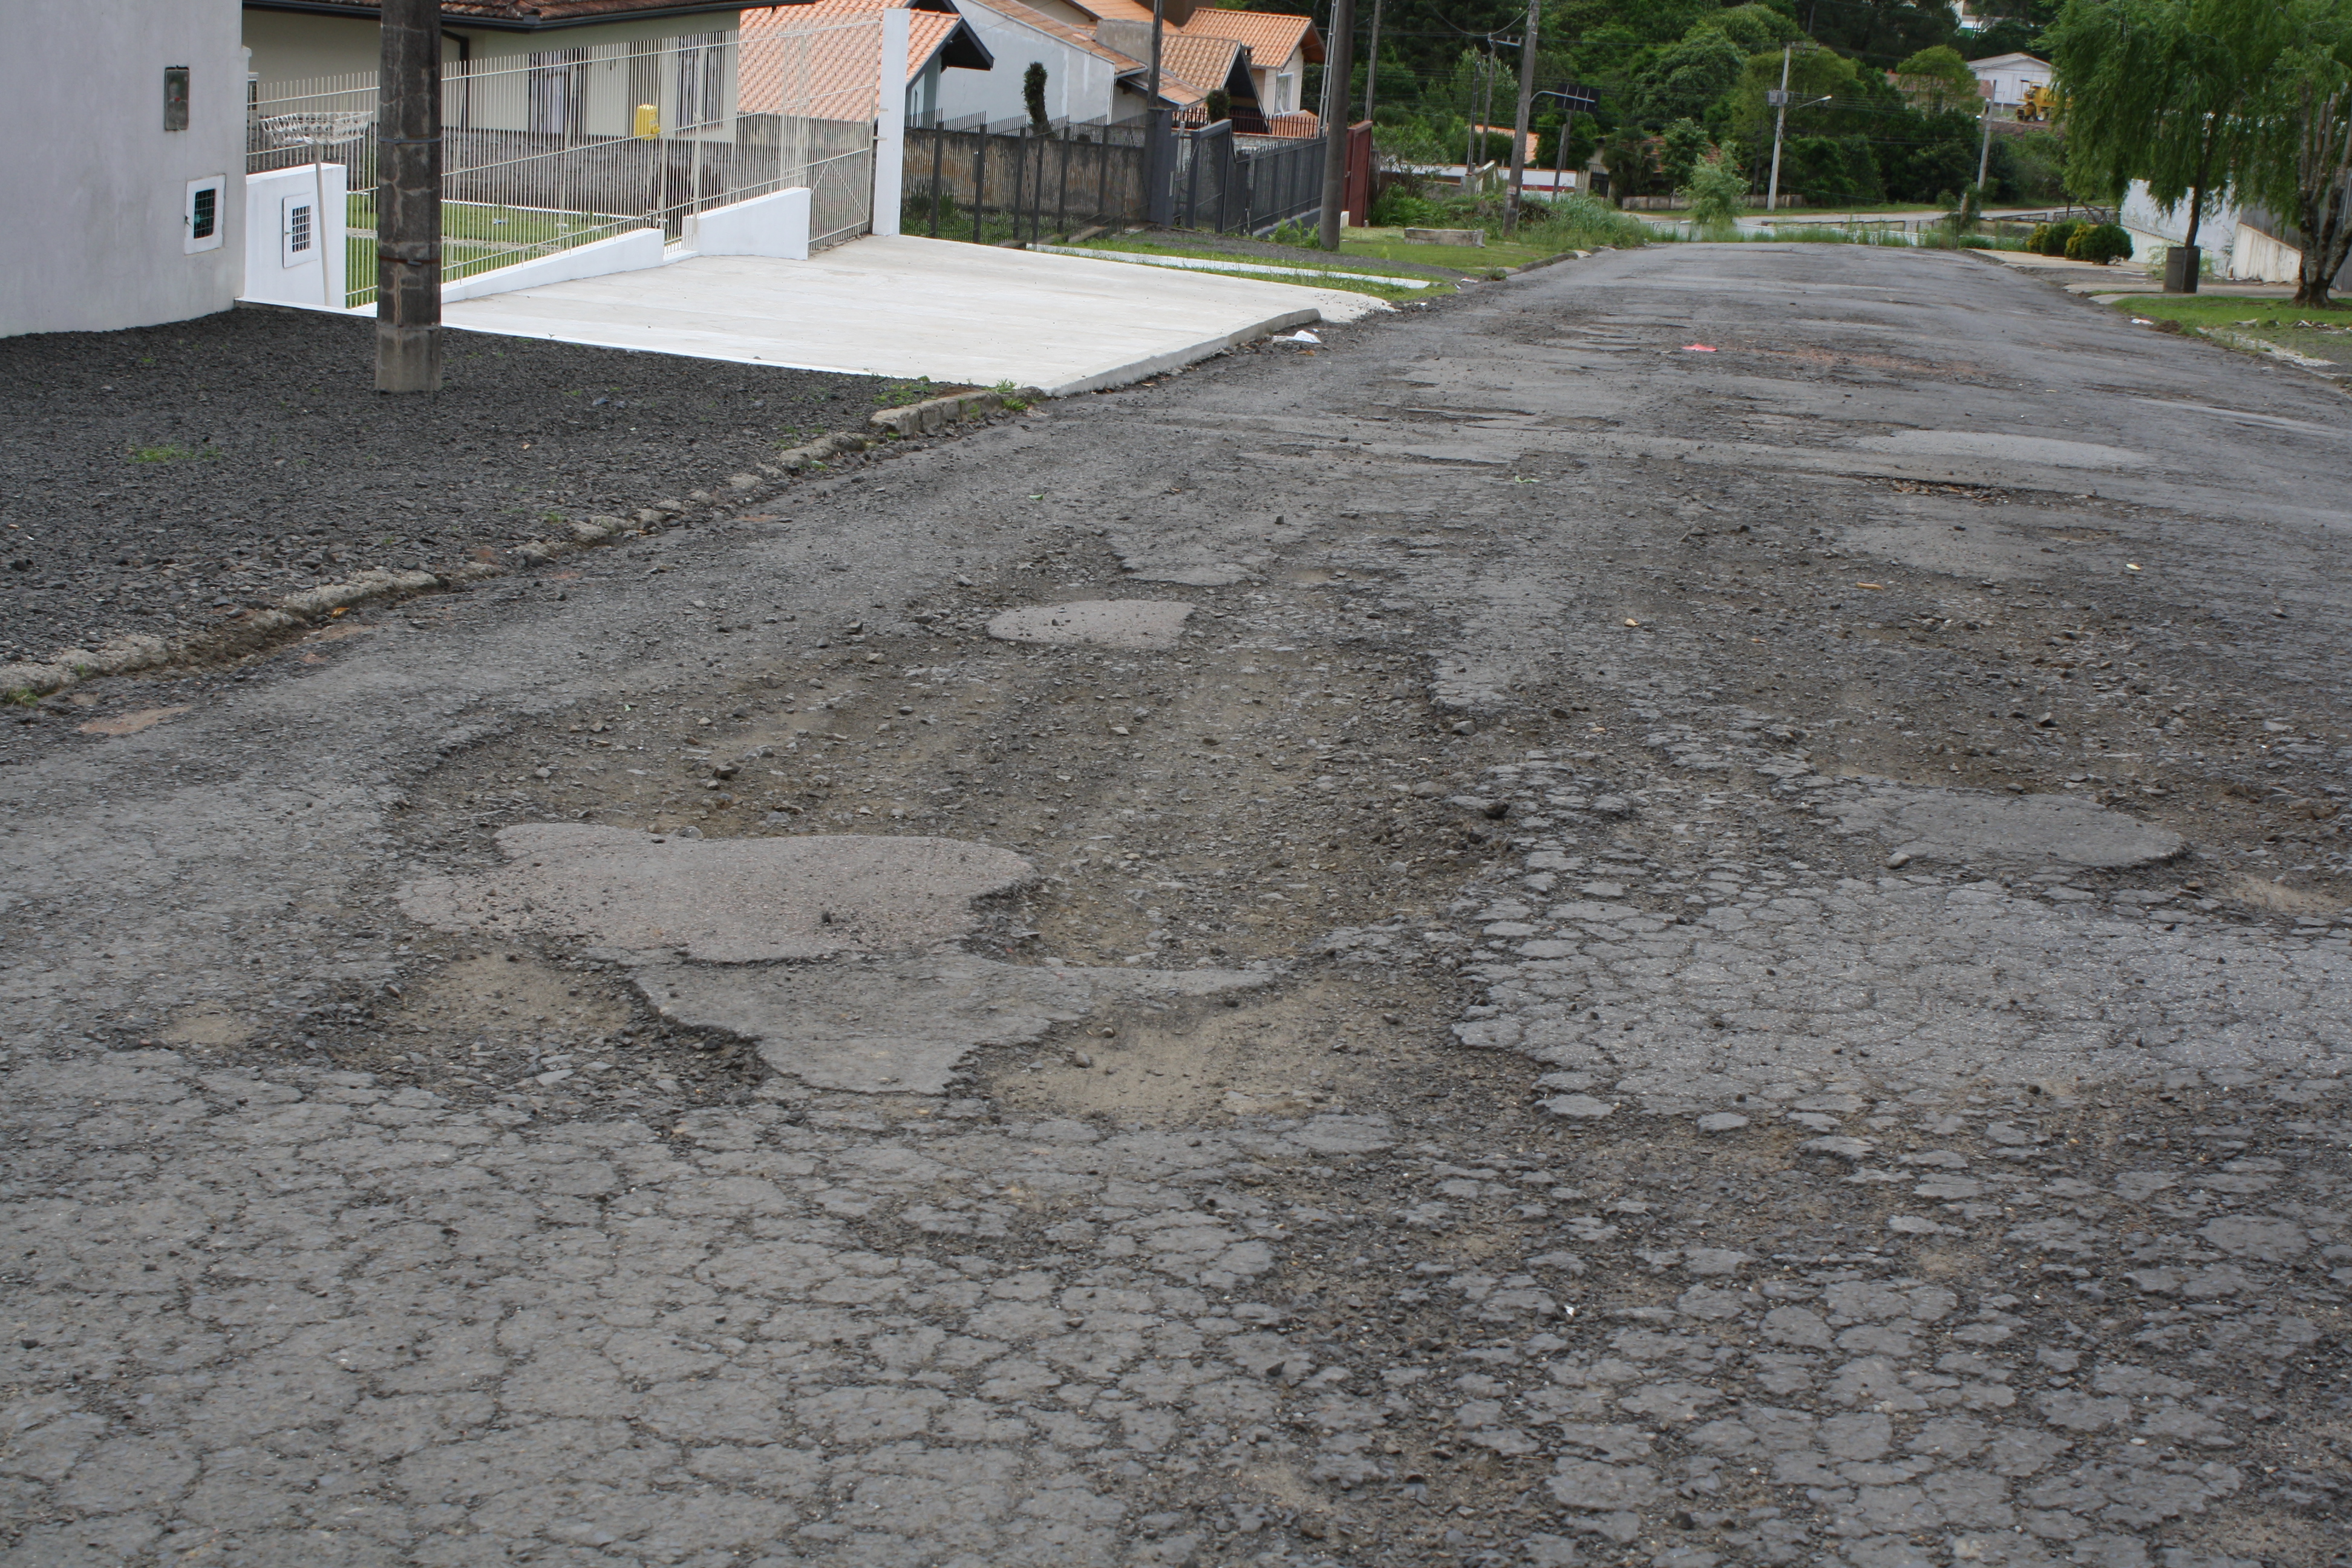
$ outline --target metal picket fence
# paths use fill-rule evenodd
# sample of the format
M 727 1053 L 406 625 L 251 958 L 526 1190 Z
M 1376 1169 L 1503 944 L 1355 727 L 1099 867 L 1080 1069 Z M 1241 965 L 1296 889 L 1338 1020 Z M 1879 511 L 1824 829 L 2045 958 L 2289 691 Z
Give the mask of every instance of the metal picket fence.
M 1229 233 L 1259 234 L 1318 210 L 1321 198 L 1326 137 L 1291 139 L 1236 135 L 1229 121 L 1196 130 L 1178 132 L 1172 174 L 1174 226 Z
M 1140 123 L 1056 122 L 1040 127 L 1020 119 L 991 124 L 976 117 L 956 121 L 910 125 L 905 139 L 903 232 L 979 242 L 1033 241 L 1084 226 L 1144 221 L 1148 215 L 1146 130 Z
M 880 43 L 878 16 L 822 26 L 766 28 L 750 36 L 719 32 L 491 57 L 446 68 L 443 85 L 443 277 L 451 280 L 642 227 L 657 227 L 675 239 L 690 215 L 792 186 L 812 189 L 811 243 L 823 246 L 870 228 L 874 134 L 872 82 Z M 367 73 L 254 84 L 248 98 L 247 172 L 335 162 L 348 170 L 349 305 L 373 302 L 378 78 Z

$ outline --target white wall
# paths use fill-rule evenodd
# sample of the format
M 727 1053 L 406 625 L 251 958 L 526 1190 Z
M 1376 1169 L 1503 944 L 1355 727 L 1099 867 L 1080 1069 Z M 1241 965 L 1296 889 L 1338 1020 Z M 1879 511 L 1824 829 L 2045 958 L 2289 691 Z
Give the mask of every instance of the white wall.
M 0 0 L 0 28 L 14 63 L 0 96 L 0 161 L 11 222 L 0 226 L 0 335 L 52 331 L 114 329 L 187 319 L 231 308 L 243 275 L 244 66 L 237 0 Z M 184 220 L 188 184 L 213 175 L 226 181 L 218 210 L 219 245 L 189 251 Z M 189 130 L 164 132 L 163 80 L 168 65 L 190 68 Z
M 247 174 L 243 179 L 246 211 L 244 281 L 241 295 L 244 300 L 334 310 L 346 309 L 346 168 L 341 163 L 328 163 Z M 289 232 L 289 222 L 299 210 L 306 226 L 300 233 Z
M 987 71 L 951 68 L 941 73 L 940 112 L 949 122 L 984 112 L 992 122 L 1026 118 L 1022 85 L 1030 62 L 1043 63 L 1047 69 L 1046 104 L 1049 119 L 1082 121 L 1130 117 L 1140 111 L 1140 99 L 1117 89 L 1118 69 L 1109 61 L 971 0 L 957 0 L 959 11 L 994 58 L 994 68 Z
M 254 69 L 265 82 L 379 69 L 381 56 L 380 28 L 371 20 L 256 10 L 244 13 L 243 40 L 253 51 Z M 722 11 L 530 31 L 511 31 L 470 27 L 462 23 L 445 24 L 443 46 L 445 71 L 454 73 L 462 53 L 478 66 L 487 60 L 513 65 L 513 57 L 545 51 L 736 30 L 740 11 Z

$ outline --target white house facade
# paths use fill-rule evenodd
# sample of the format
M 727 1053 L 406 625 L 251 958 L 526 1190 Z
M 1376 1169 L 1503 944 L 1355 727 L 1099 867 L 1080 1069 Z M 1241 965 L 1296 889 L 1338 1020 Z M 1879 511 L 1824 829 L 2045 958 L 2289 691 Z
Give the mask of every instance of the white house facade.
M 2028 89 L 2036 87 L 2047 89 L 2054 77 L 2052 65 L 2026 53 L 2008 53 L 1969 62 L 1969 68 L 1978 79 L 1979 92 L 1991 100 L 1997 114 L 2005 110 L 2011 113 L 2025 101 Z
M 12 0 L 5 7 L 13 56 L 29 68 L 14 71 L 0 101 L 0 145 L 5 145 L 13 223 L 0 230 L 0 335 L 54 331 L 119 329 L 193 318 L 232 307 L 245 267 L 243 189 L 246 72 L 236 0 Z

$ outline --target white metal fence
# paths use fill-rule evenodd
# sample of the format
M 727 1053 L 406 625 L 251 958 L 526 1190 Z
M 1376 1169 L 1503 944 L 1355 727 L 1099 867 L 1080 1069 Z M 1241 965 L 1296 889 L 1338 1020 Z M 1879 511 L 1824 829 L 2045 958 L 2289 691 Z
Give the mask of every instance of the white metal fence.
M 881 46 L 879 16 L 823 26 L 767 28 L 748 37 L 724 32 L 488 57 L 445 68 L 443 89 L 443 278 L 452 280 L 635 229 L 657 226 L 676 239 L 688 216 L 778 190 L 803 185 L 812 191 L 811 244 L 820 246 L 864 234 L 871 225 L 875 89 Z M 377 76 L 361 74 L 255 83 L 248 100 L 247 172 L 331 162 L 348 168 L 349 305 L 374 301 Z

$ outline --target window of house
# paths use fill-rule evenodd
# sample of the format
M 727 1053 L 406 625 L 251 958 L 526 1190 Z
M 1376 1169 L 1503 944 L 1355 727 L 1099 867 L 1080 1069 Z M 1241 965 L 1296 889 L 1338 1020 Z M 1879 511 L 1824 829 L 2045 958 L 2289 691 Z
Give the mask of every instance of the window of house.
M 567 140 L 577 139 L 583 130 L 587 77 L 586 50 L 580 48 L 531 52 L 528 78 L 530 129 L 533 132 L 564 135 Z
M 717 124 L 726 117 L 724 90 L 726 55 L 723 34 L 687 35 L 679 39 L 678 59 L 677 122 L 680 128 Z
M 1299 77 L 1293 73 L 1282 73 L 1276 77 L 1272 112 L 1280 113 L 1295 112 L 1298 106 Z

